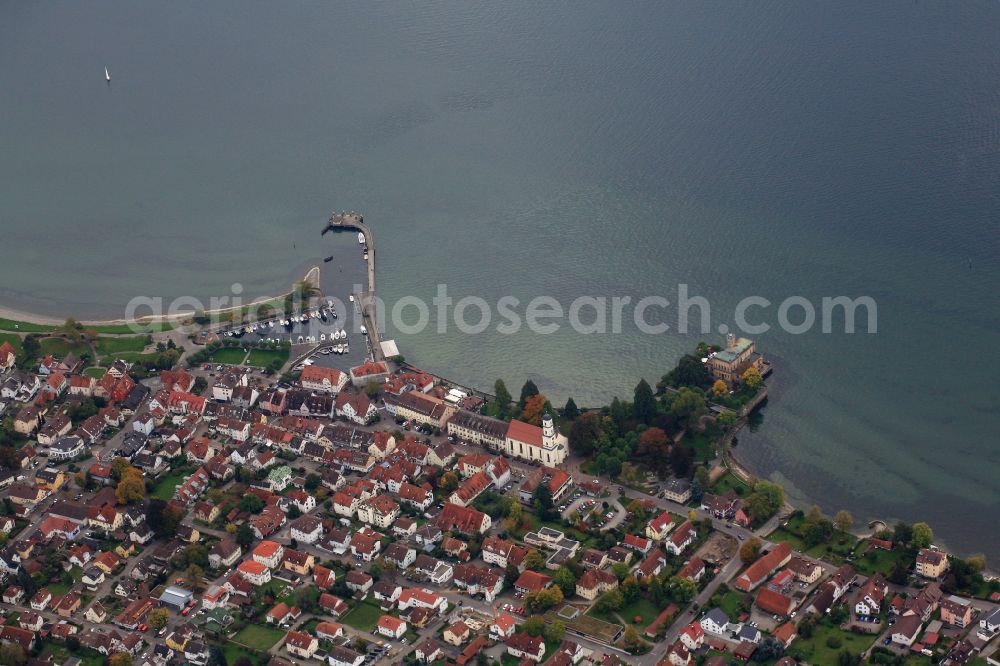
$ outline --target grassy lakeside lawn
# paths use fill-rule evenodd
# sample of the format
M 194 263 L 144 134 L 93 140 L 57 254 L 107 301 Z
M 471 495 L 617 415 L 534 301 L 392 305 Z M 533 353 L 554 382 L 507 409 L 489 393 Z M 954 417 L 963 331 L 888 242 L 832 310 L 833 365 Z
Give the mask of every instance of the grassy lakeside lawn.
M 139 363 L 149 361 L 155 361 L 160 354 L 156 352 L 146 353 L 131 351 L 127 351 L 114 354 L 113 357 L 106 357 L 101 360 L 101 364 L 110 366 L 116 360 L 123 360 L 132 363 Z
M 246 627 L 233 636 L 232 640 L 237 643 L 255 650 L 265 651 L 269 649 L 285 636 L 286 632 L 280 629 L 255 624 L 251 624 Z
M 78 356 L 89 351 L 89 347 L 85 344 L 81 342 L 73 343 L 61 338 L 47 338 L 40 341 L 41 355 L 52 355 L 56 357 L 64 357 L 71 352 Z
M 861 654 L 873 644 L 878 636 L 857 634 L 842 631 L 838 627 L 819 623 L 815 628 L 813 635 L 808 639 L 799 637 L 785 653 L 814 664 L 837 664 L 839 652 L 845 651 L 855 654 Z M 831 647 L 828 643 L 832 639 L 838 647 Z
M 907 570 L 913 569 L 915 557 L 912 552 L 899 548 L 889 551 L 874 548 L 865 553 L 868 544 L 865 540 L 860 540 L 854 548 L 854 559 L 853 566 L 860 575 L 870 576 L 879 571 L 887 577 L 897 561 L 901 561 Z
M 694 433 L 691 437 L 687 438 L 693 449 L 696 462 L 706 462 L 714 459 L 717 453 L 716 440 L 705 433 Z
M 712 487 L 713 494 L 724 494 L 731 489 L 736 491 L 737 495 L 742 497 L 749 494 L 750 490 L 749 486 L 729 470 L 723 476 L 718 479 Z
M 141 352 L 145 348 L 147 339 L 145 336 L 123 336 L 119 337 L 99 337 L 95 345 L 97 351 L 101 356 L 106 355 L 117 354 L 123 352 Z
M 360 603 L 352 609 L 340 619 L 341 623 L 345 624 L 361 631 L 372 632 L 383 612 L 379 607 L 366 601 Z
M 801 538 L 786 527 L 781 526 L 766 537 L 771 541 L 779 543 L 788 543 L 793 549 L 804 553 L 812 557 L 825 560 L 833 564 L 842 564 L 846 557 L 854 553 L 857 542 L 855 536 L 841 532 L 835 532 L 828 542 L 806 548 Z
M 15 334 L 11 333 L 0 333 L 0 345 L 7 341 L 13 348 L 14 346 L 15 351 L 19 351 L 21 347 L 21 340 L 19 336 Z
M 247 361 L 247 365 L 261 367 L 268 367 L 275 359 L 279 360 L 283 363 L 287 362 L 289 358 L 289 349 L 272 350 L 252 349 Z
M 209 359 L 210 363 L 232 365 L 240 365 L 247 354 L 240 348 L 223 348 L 214 352 Z
M 142 335 L 153 333 L 164 332 L 172 330 L 180 324 L 173 322 L 154 322 L 152 323 L 145 323 L 93 326 L 84 326 L 84 330 L 93 330 L 100 334 L 111 335 L 129 335 L 133 334 Z
M 50 332 L 58 328 L 57 326 L 36 324 L 3 318 L 0 318 L 0 330 L 21 332 L 26 333 L 39 333 Z

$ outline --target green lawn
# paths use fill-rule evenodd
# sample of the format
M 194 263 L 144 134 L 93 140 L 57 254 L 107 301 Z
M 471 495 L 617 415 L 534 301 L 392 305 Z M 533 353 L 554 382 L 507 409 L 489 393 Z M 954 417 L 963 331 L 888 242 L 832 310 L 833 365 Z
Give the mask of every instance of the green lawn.
M 744 595 L 738 591 L 729 589 L 722 597 L 719 603 L 719 607 L 728 615 L 730 619 L 735 621 L 742 612 L 740 606 Z
M 695 433 L 687 439 L 693 448 L 696 462 L 704 462 L 713 460 L 716 456 L 717 451 L 716 446 L 716 440 L 705 433 Z
M 109 355 L 124 352 L 142 352 L 146 345 L 146 336 L 120 336 L 118 337 L 102 337 L 98 338 L 96 345 L 97 352 L 101 355 Z
M 99 326 L 84 326 L 85 330 L 93 330 L 100 334 L 112 335 L 147 334 L 168 331 L 174 329 L 177 324 L 173 322 L 155 322 L 153 323 L 141 323 Z
M 642 619 L 637 625 L 644 628 L 654 621 L 661 611 L 654 606 L 650 601 L 641 597 L 618 611 L 618 614 L 626 624 L 632 624 L 635 617 L 638 616 Z
M 41 355 L 52 355 L 58 357 L 65 357 L 70 351 L 78 356 L 90 350 L 85 343 L 72 343 L 61 338 L 47 338 L 40 341 Z
M 56 329 L 56 326 L 35 324 L 2 318 L 0 318 L 0 330 L 15 331 L 28 333 L 37 332 L 49 332 Z
M 723 476 L 718 479 L 712 487 L 712 493 L 717 494 L 724 494 L 733 488 L 740 497 L 748 494 L 750 490 L 749 486 L 731 472 L 727 471 Z
M 104 376 L 106 370 L 101 367 L 92 367 L 84 369 L 83 374 L 86 376 L 95 378 L 99 379 Z
M 61 663 L 73 656 L 79 657 L 82 661 L 83 666 L 103 666 L 104 662 L 104 657 L 97 651 L 84 648 L 79 649 L 76 653 L 72 653 L 60 642 L 49 640 L 44 640 L 41 645 L 41 653 L 50 653 L 55 657 L 57 663 Z
M 220 646 L 226 658 L 227 663 L 232 664 L 241 657 L 247 657 L 252 663 L 257 664 L 266 663 L 269 659 L 264 653 L 252 650 L 235 644 L 231 642 L 226 642 Z
M 289 349 L 268 350 L 256 349 L 251 350 L 247 361 L 247 365 L 259 367 L 268 367 L 276 358 L 283 363 L 287 362 L 289 357 Z
M 367 602 L 362 602 L 341 618 L 340 622 L 361 631 L 370 632 L 374 629 L 379 619 L 384 613 L 378 606 Z
M 209 360 L 211 362 L 217 364 L 238 365 L 242 364 L 243 360 L 247 355 L 241 348 L 222 348 L 213 353 Z
M 252 624 L 247 626 L 232 637 L 234 642 L 252 649 L 265 651 L 269 649 L 285 636 L 286 631 L 262 625 Z
M 181 484 L 194 470 L 189 468 L 182 468 L 170 472 L 160 479 L 153 490 L 150 496 L 167 501 L 172 500 L 177 485 Z
M 822 624 L 816 626 L 814 633 L 809 639 L 799 638 L 793 643 L 786 653 L 801 660 L 805 659 L 814 664 L 837 664 L 839 652 L 846 651 L 855 654 L 860 654 L 869 648 L 877 638 L 877 635 L 864 635 L 845 632 L 834 626 Z M 839 639 L 839 646 L 832 647 L 826 642 L 831 638 Z
M 872 549 L 866 554 L 867 542 L 863 540 L 858 542 L 854 550 L 854 559 L 853 566 L 858 573 L 865 576 L 870 576 L 877 572 L 881 572 L 886 577 L 891 572 L 896 562 L 901 560 L 908 570 L 913 568 L 915 558 L 913 554 L 903 549 L 899 548 L 889 551 L 878 549 Z
M 131 351 L 115 353 L 113 357 L 105 357 L 101 360 L 101 364 L 110 365 L 116 360 L 123 360 L 132 363 L 142 363 L 148 361 L 155 361 L 160 354 L 156 352 L 146 353 Z
M 19 336 L 15 334 L 9 333 L 0 333 L 0 344 L 7 342 L 14 347 L 16 351 L 19 351 L 21 347 L 21 340 Z

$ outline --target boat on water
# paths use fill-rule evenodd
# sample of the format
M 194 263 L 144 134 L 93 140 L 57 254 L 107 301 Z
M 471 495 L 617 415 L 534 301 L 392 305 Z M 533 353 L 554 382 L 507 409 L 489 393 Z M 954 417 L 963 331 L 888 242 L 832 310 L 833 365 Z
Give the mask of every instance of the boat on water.
M 332 261 L 334 257 L 335 256 L 331 255 L 324 258 L 324 263 L 328 263 Z
M 364 325 L 361 325 L 360 328 L 361 332 L 363 335 L 367 335 L 369 333 Z
M 321 343 L 326 341 L 326 335 L 325 333 L 321 333 L 319 337 Z
M 353 303 L 355 299 L 353 294 L 350 294 L 349 297 L 349 301 Z
M 368 254 L 366 251 L 363 255 L 363 260 L 367 261 L 368 259 Z
M 107 67 L 105 67 L 105 72 L 106 82 L 109 83 L 111 82 L 111 78 Z
M 364 245 L 365 243 L 365 236 L 363 232 L 358 232 L 358 238 L 359 244 Z
M 331 353 L 331 349 L 329 348 L 325 348 L 320 351 L 320 353 L 323 355 L 328 355 Z

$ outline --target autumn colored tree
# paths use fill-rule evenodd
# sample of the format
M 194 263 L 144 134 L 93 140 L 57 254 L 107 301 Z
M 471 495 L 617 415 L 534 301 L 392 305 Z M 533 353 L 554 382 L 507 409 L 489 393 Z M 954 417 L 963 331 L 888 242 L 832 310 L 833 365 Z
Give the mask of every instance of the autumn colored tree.
M 125 652 L 112 654 L 108 660 L 109 666 L 132 666 L 133 661 L 131 655 Z
M 853 527 L 853 517 L 847 510 L 841 510 L 835 515 L 833 523 L 838 530 L 842 532 L 847 532 Z
M 669 458 L 670 452 L 670 441 L 665 431 L 657 427 L 650 427 L 640 435 L 637 455 L 647 461 L 647 465 L 662 476 L 670 466 Z
M 456 473 L 450 471 L 443 474 L 440 478 L 438 486 L 440 488 L 444 491 L 449 493 L 455 490 L 458 486 L 458 477 Z
M 742 374 L 741 379 L 745 385 L 752 389 L 756 389 L 763 383 L 763 379 L 756 367 L 751 366 Z
M 762 546 L 761 540 L 755 537 L 754 537 L 741 544 L 739 551 L 739 555 L 742 561 L 748 564 L 757 560 Z
M 728 391 L 728 387 L 724 380 L 718 379 L 713 383 L 712 388 L 712 394 L 717 397 L 726 394 Z
M 546 399 L 544 395 L 540 394 L 536 394 L 527 398 L 521 415 L 521 420 L 536 426 L 541 426 L 542 417 L 546 410 Z
M 129 468 L 125 470 L 116 488 L 115 494 L 117 502 L 123 505 L 141 501 L 145 498 L 145 482 L 142 473 L 139 469 L 130 466 Z

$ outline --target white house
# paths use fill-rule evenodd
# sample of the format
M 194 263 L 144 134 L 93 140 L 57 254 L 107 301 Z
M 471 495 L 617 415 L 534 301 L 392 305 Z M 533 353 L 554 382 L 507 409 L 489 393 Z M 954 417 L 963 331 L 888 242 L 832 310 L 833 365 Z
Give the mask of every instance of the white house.
M 721 636 L 726 635 L 729 629 L 729 618 L 720 608 L 714 608 L 709 611 L 701 618 L 700 623 L 704 631 L 712 634 Z

